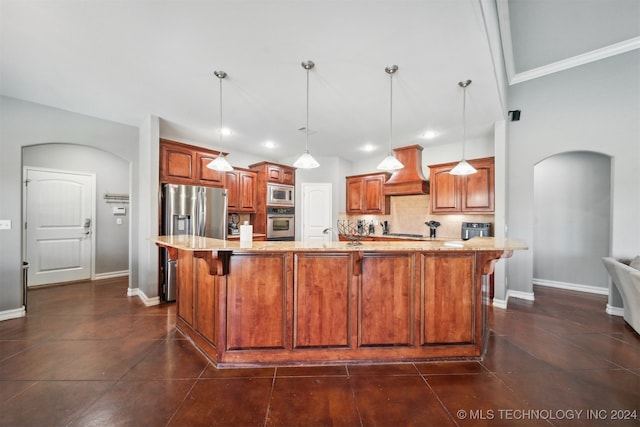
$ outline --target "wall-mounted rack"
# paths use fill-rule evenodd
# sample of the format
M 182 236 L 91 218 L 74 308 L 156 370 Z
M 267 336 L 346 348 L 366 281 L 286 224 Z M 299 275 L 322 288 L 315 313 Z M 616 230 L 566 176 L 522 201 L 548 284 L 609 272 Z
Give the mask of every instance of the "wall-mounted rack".
M 108 203 L 124 203 L 128 204 L 129 202 L 129 195 L 127 194 L 123 194 L 105 193 L 104 196 L 104 200 Z

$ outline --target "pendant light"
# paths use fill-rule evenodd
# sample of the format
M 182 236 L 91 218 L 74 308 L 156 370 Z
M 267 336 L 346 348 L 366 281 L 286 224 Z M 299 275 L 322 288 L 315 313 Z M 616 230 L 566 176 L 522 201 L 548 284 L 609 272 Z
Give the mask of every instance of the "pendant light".
M 395 156 L 392 149 L 393 129 L 393 75 L 398 69 L 397 65 L 386 66 L 385 71 L 390 77 L 390 98 L 389 121 L 389 150 L 388 154 L 377 167 L 377 169 L 387 171 L 394 171 L 403 168 L 404 166 Z
M 462 134 L 463 138 L 462 145 L 462 159 L 449 173 L 453 175 L 468 175 L 476 173 L 477 171 L 473 166 L 466 161 L 465 156 L 466 132 L 466 88 L 473 82 L 470 80 L 458 82 L 459 86 L 463 88 L 462 128 Z
M 234 169 L 226 159 L 222 151 L 222 136 L 223 132 L 222 109 L 223 106 L 222 101 L 222 81 L 227 75 L 227 73 L 223 71 L 214 71 L 214 75 L 219 78 L 219 91 L 220 95 L 219 100 L 220 105 L 219 106 L 220 123 L 219 136 L 219 154 L 214 160 L 207 164 L 207 168 L 212 169 L 218 171 L 231 171 Z
M 293 166 L 302 169 L 310 169 L 319 167 L 319 163 L 313 158 L 309 152 L 308 146 L 309 132 L 309 71 L 315 67 L 314 61 L 308 60 L 301 63 L 302 67 L 306 70 L 306 119 L 305 134 L 306 138 L 305 147 L 305 152 L 294 162 Z

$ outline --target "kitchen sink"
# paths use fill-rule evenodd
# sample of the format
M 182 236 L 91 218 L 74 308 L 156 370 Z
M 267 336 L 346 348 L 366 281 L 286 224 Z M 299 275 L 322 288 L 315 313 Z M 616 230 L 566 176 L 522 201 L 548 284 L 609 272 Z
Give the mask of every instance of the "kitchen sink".
M 385 235 L 382 236 L 397 237 L 417 238 L 423 238 L 426 236 L 419 234 L 399 233 L 388 233 Z

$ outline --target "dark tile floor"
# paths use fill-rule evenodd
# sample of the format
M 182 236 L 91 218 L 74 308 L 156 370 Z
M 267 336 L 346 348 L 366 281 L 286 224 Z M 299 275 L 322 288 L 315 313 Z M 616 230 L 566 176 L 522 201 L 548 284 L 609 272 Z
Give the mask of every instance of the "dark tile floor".
M 175 330 L 175 305 L 146 307 L 135 297 L 126 297 L 126 279 L 72 284 L 29 291 L 28 317 L 0 322 L 0 426 L 342 426 L 640 426 L 640 337 L 619 318 L 605 315 L 606 297 L 535 287 L 536 303 L 512 299 L 507 310 L 491 310 L 492 333 L 487 354 L 483 361 L 313 367 L 290 367 L 217 370 Z

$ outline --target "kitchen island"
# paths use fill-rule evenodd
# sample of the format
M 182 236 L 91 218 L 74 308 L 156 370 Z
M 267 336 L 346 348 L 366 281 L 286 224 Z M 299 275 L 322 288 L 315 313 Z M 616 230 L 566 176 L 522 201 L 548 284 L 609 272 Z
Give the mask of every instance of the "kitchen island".
M 368 242 L 355 246 L 342 242 L 259 242 L 245 243 L 190 236 L 161 236 L 150 240 L 169 250 L 170 257 L 177 260 L 177 327 L 218 367 L 424 361 L 438 359 L 478 359 L 482 357 L 488 335 L 487 309 L 488 299 L 488 281 L 482 278 L 491 273 L 496 261 L 526 247 L 522 241 L 488 238 L 476 238 L 466 241 L 392 241 Z

